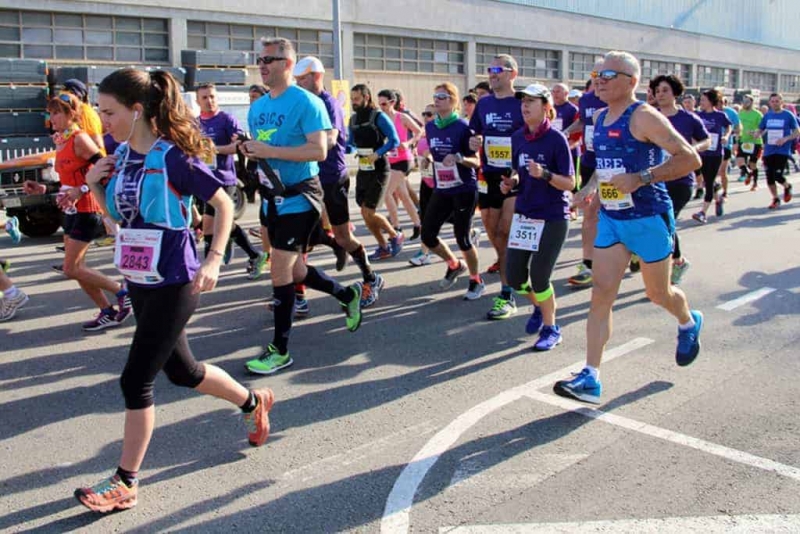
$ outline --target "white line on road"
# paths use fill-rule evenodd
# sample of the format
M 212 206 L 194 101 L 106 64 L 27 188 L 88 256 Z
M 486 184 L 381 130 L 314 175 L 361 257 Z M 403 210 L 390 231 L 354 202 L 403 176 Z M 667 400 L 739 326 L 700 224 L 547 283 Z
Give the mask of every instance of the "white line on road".
M 408 531 L 410 521 L 409 515 L 417 489 L 427 474 L 442 454 L 450 448 L 463 434 L 487 415 L 517 400 L 531 392 L 564 378 L 569 372 L 581 368 L 585 362 L 582 360 L 569 366 L 534 380 L 524 385 L 513 388 L 475 406 L 458 417 L 435 435 L 426 444 L 403 470 L 396 481 L 386 502 L 381 524 L 381 533 L 404 533 Z M 614 359 L 653 343 L 653 339 L 637 338 L 629 342 L 606 352 L 604 359 L 606 363 Z M 518 346 L 502 352 L 512 353 L 519 350 Z M 498 353 L 493 356 L 499 356 L 503 353 Z
M 759 299 L 777 290 L 776 289 L 767 287 L 748 293 L 740 297 L 717 306 L 718 309 L 726 311 L 731 311 L 739 307 Z

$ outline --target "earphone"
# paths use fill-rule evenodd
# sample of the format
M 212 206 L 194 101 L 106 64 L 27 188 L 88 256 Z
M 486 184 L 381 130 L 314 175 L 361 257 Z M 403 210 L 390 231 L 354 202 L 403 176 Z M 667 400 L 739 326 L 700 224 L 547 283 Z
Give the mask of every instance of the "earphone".
M 138 120 L 139 116 L 139 112 L 138 111 L 134 111 L 134 115 L 133 120 Z

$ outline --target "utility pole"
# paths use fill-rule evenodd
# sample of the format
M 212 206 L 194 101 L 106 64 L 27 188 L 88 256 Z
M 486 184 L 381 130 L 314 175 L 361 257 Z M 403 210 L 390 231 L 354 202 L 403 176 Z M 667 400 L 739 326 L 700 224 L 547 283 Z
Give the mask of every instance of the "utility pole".
M 334 69 L 335 79 L 342 80 L 342 65 L 341 42 L 341 31 L 340 8 L 340 0 L 333 0 L 333 36 L 334 58 Z

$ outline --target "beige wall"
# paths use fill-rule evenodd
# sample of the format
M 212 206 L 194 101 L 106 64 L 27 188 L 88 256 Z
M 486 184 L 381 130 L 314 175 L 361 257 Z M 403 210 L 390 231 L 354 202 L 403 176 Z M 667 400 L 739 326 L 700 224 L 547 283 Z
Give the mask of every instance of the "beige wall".
M 419 115 L 426 105 L 432 102 L 432 96 L 436 85 L 444 81 L 449 81 L 457 86 L 463 96 L 466 86 L 466 76 L 448 74 L 392 73 L 355 70 L 354 80 L 350 80 L 351 86 L 360 83 L 368 85 L 374 94 L 383 89 L 399 89 L 403 94 L 408 108 L 415 112 Z

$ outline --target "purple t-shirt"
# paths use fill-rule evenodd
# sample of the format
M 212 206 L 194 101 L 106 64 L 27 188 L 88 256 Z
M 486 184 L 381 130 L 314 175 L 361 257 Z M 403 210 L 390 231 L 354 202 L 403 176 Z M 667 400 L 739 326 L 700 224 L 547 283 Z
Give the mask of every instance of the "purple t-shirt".
M 120 144 L 115 141 L 113 137 L 109 132 L 103 135 L 104 148 L 107 155 L 113 155 L 116 151 Z
M 222 146 L 230 144 L 234 134 L 242 135 L 242 130 L 236 118 L 226 112 L 220 111 L 212 117 L 208 118 L 200 117 L 199 121 L 203 134 L 212 140 L 215 146 Z M 237 179 L 234 162 L 234 154 L 222 155 L 224 154 L 216 154 L 216 169 L 213 173 L 227 186 L 233 186 L 237 184 Z
M 519 191 L 515 204 L 515 212 L 530 218 L 548 220 L 561 220 L 570 218 L 569 194 L 554 187 L 542 179 L 532 177 L 528 171 L 528 162 L 532 160 L 540 164 L 554 174 L 572 177 L 575 173 L 567 139 L 561 132 L 551 128 L 541 137 L 533 141 L 526 140 L 526 129 L 522 128 L 512 135 L 512 151 L 514 165 L 519 177 Z
M 724 147 L 722 142 L 722 138 L 726 128 L 732 125 L 725 112 L 715 110 L 710 112 L 698 111 L 697 115 L 703 123 L 712 140 L 710 149 L 705 151 L 700 154 L 701 156 L 722 156 Z
M 139 216 L 129 224 L 124 221 L 121 224 L 123 228 L 144 229 L 155 229 L 163 231 L 161 254 L 158 264 L 158 271 L 165 280 L 159 284 L 142 286 L 149 288 L 188 283 L 193 279 L 200 266 L 197 253 L 194 232 L 189 228 L 178 230 L 169 230 L 147 223 Z M 165 154 L 166 172 L 171 188 L 181 195 L 191 195 L 206 202 L 213 197 L 218 189 L 224 185 L 220 179 L 209 171 L 198 158 L 190 158 L 177 147 L 173 147 Z M 131 151 L 128 157 L 127 174 L 137 175 L 142 170 L 144 155 Z
M 593 118 L 596 111 L 607 107 L 607 104 L 601 100 L 596 96 L 594 91 L 589 91 L 579 98 L 579 117 L 582 121 L 584 126 L 583 131 L 583 141 L 585 150 L 581 158 L 581 165 L 589 167 L 593 169 L 596 168 L 596 158 L 592 139 L 594 130 Z
M 459 119 L 442 129 L 438 128 L 433 121 L 426 124 L 426 135 L 431 155 L 434 161 L 435 190 L 440 194 L 451 195 L 460 193 L 477 191 L 476 170 L 459 164 L 455 164 L 458 174 L 458 178 L 447 169 L 443 168 L 440 164 L 448 154 L 454 154 L 459 153 L 466 157 L 472 156 L 476 153 L 469 149 L 469 139 L 475 134 L 464 119 Z
M 696 114 L 687 112 L 683 108 L 679 108 L 677 113 L 671 116 L 667 117 L 671 124 L 686 141 L 691 144 L 697 141 L 702 141 L 708 138 L 708 132 L 703 123 Z M 692 186 L 695 182 L 695 174 L 693 170 L 691 173 L 684 177 L 667 182 L 668 189 L 671 184 L 680 184 Z M 664 152 L 664 157 L 667 158 L 668 154 Z
M 319 174 L 320 180 L 323 184 L 338 183 L 339 180 L 347 171 L 345 156 L 346 134 L 346 129 L 344 121 L 344 113 L 341 103 L 328 92 L 322 91 L 318 96 L 322 99 L 330 119 L 333 128 L 338 131 L 336 145 L 328 150 L 327 159 L 319 164 Z
M 502 173 L 510 167 L 506 167 L 489 165 L 487 161 L 487 137 L 496 138 L 505 138 L 510 144 L 510 138 L 514 132 L 524 125 L 520 101 L 513 96 L 505 98 L 498 98 L 494 95 L 489 95 L 479 100 L 470 121 L 469 126 L 476 134 L 484 136 L 484 146 L 481 152 L 482 169 L 484 173 Z
M 553 124 L 554 129 L 562 132 L 577 120 L 579 115 L 579 108 L 567 100 L 563 104 L 555 106 L 556 115 L 556 119 Z M 571 151 L 573 158 L 577 158 L 579 151 L 578 145 Z

